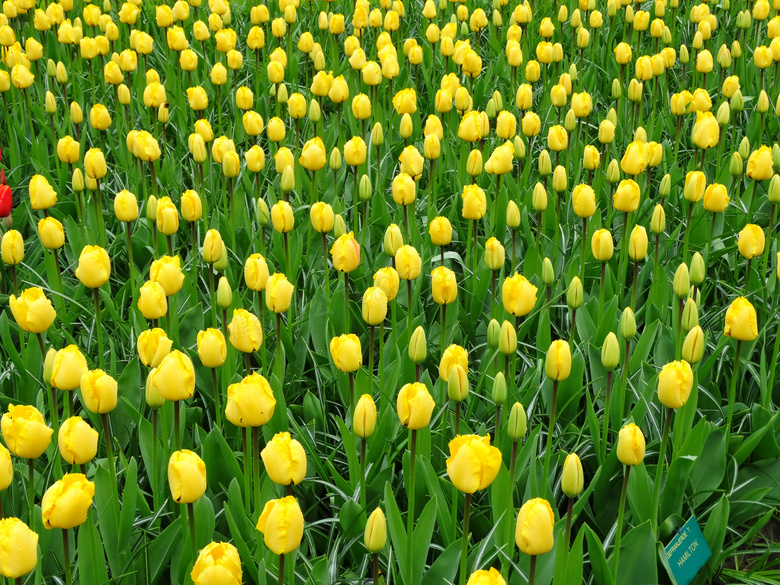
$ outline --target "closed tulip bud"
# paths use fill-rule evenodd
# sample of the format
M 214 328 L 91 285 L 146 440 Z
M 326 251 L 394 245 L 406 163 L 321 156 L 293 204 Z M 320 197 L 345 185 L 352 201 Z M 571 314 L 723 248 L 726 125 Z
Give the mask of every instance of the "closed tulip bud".
M 612 159 L 609 164 L 607 168 L 606 177 L 609 183 L 613 184 L 617 183 L 620 177 L 620 170 L 618 162 L 616 159 Z
M 168 466 L 168 478 L 171 495 L 176 503 L 189 504 L 194 502 L 204 495 L 207 486 L 206 477 L 206 466 L 202 459 L 194 452 L 186 450 L 172 452 Z
M 85 246 L 80 254 L 78 267 L 75 272 L 77 278 L 88 288 L 98 288 L 107 282 L 110 275 L 111 269 L 109 256 L 105 250 L 97 246 Z
M 642 226 L 637 225 L 633 228 L 629 238 L 629 257 L 636 262 L 643 260 L 647 254 L 648 240 L 646 229 Z
M 690 269 L 690 282 L 695 286 L 700 286 L 704 280 L 706 274 L 706 270 L 703 257 L 697 251 L 692 258 Z
M 618 79 L 613 79 L 611 90 L 611 97 L 615 100 L 619 100 L 622 96 L 623 91 L 621 83 Z
M 342 156 L 340 151 L 338 147 L 334 147 L 331 152 L 329 156 L 329 168 L 334 171 L 336 171 L 340 169 L 342 165 Z
M 507 429 L 507 433 L 514 442 L 518 442 L 525 436 L 527 429 L 527 416 L 522 404 L 518 402 L 515 402 L 511 409 Z
M 638 465 L 643 462 L 645 453 L 645 439 L 641 430 L 633 423 L 629 423 L 621 429 L 618 436 L 617 455 L 620 462 L 625 465 L 634 466 Z
M 252 313 L 243 309 L 234 309 L 231 321 L 227 327 L 230 333 L 229 342 L 238 350 L 245 353 L 252 353 L 258 350 L 263 342 L 263 335 L 261 323 L 257 317 Z M 227 296 L 233 297 L 231 292 L 229 296 L 226 292 L 222 301 L 233 300 Z M 220 280 L 220 286 L 222 286 L 223 276 Z M 228 308 L 229 302 L 222 308 Z M 219 291 L 218 293 L 218 304 L 219 302 Z M 227 281 L 225 280 L 228 289 Z
M 43 526 L 48 529 L 57 528 L 66 529 L 73 528 L 82 524 L 86 521 L 88 511 L 91 507 L 95 491 L 95 486 L 93 482 L 87 480 L 85 475 L 76 473 L 66 474 L 46 491 L 41 501 Z
M 557 340 L 552 342 L 547 352 L 545 363 L 545 371 L 548 378 L 555 381 L 565 380 L 569 376 L 571 369 L 571 354 L 568 342 L 561 340 Z
M 552 263 L 549 258 L 545 257 L 543 261 L 542 268 L 542 282 L 548 287 L 554 283 L 555 279 L 555 274 L 554 269 Z
M 513 325 L 508 321 L 504 321 L 500 327 L 498 346 L 499 350 L 502 355 L 513 355 L 517 349 L 517 334 Z
M 543 183 L 537 182 L 533 189 L 532 204 L 533 207 L 536 212 L 541 212 L 547 209 L 547 193 Z
M 739 297 L 731 303 L 726 312 L 724 334 L 740 341 L 753 341 L 758 337 L 757 317 L 755 309 L 751 303 L 744 297 Z
M 583 304 L 583 286 L 581 281 L 578 276 L 574 276 L 570 282 L 566 296 L 568 306 L 572 309 L 577 309 Z
M 564 494 L 569 498 L 576 498 L 582 491 L 584 487 L 584 475 L 582 465 L 578 456 L 574 453 L 567 456 L 564 462 L 561 483 L 561 488 Z
M 749 140 L 746 135 L 740 142 L 738 152 L 740 156 L 743 160 L 750 158 L 751 154 L 751 145 Z
M 416 364 L 421 364 L 427 358 L 427 344 L 425 330 L 419 325 L 413 332 L 409 344 L 408 354 L 411 360 Z
M 467 172 L 470 176 L 475 177 L 479 176 L 482 172 L 483 166 L 483 162 L 482 151 L 473 148 L 469 154 L 466 165 L 467 167 Z
M 612 331 L 606 337 L 603 347 L 602 345 L 601 359 L 603 367 L 608 371 L 613 371 L 619 363 L 620 355 L 620 349 L 616 335 Z
M 622 313 L 619 325 L 620 336 L 625 340 L 631 340 L 636 334 L 637 330 L 634 312 L 628 307 Z
M 203 260 L 211 265 L 221 259 L 223 248 L 223 241 L 218 231 L 214 229 L 209 229 L 205 236 L 202 251 Z
M 683 299 L 687 297 L 690 291 L 690 280 L 688 267 L 685 263 L 681 263 L 675 273 L 673 283 L 673 291 L 678 298 Z
M 387 539 L 387 528 L 385 515 L 380 508 L 376 508 L 371 514 L 367 521 L 364 536 L 364 543 L 366 547 L 370 552 L 375 554 L 379 552 L 385 547 Z
M 535 498 L 526 502 L 521 508 L 517 517 L 515 535 L 515 542 L 523 554 L 536 555 L 544 554 L 552 550 L 554 543 L 553 529 L 555 521 L 554 514 L 547 499 Z
M 490 348 L 494 349 L 498 347 L 500 340 L 500 336 L 501 326 L 496 319 L 491 319 L 488 325 L 487 332 L 487 343 Z
M 447 388 L 448 398 L 454 402 L 462 402 L 468 395 L 470 388 L 467 373 L 467 371 L 461 366 L 455 363 L 450 370 L 447 382 Z
M 702 360 L 705 345 L 704 338 L 704 333 L 701 327 L 696 325 L 687 334 L 683 344 L 682 353 L 683 360 L 691 364 L 695 364 Z
M 696 301 L 692 298 L 688 298 L 684 306 L 681 324 L 686 332 L 698 325 L 698 311 Z
M 730 106 L 733 111 L 739 112 L 744 110 L 744 97 L 741 90 L 737 89 L 731 97 Z M 740 154 L 742 154 L 742 151 L 740 147 Z
M 371 395 L 367 394 L 363 394 L 358 401 L 355 408 L 355 412 L 353 416 L 353 428 L 356 435 L 364 440 L 370 437 L 374 432 L 377 420 L 377 412 L 376 405 Z
M 228 308 L 232 303 L 232 290 L 229 283 L 224 276 L 219 279 L 217 290 L 217 303 L 220 308 L 224 310 Z
M 64 421 L 59 430 L 58 439 L 58 447 L 61 455 L 65 461 L 72 465 L 82 465 L 92 460 L 97 453 L 98 442 L 99 434 L 89 424 L 80 417 L 74 416 Z
M 664 232 L 665 228 L 665 212 L 663 206 L 659 204 L 657 204 L 654 209 L 651 220 L 651 231 L 656 234 L 660 234 Z

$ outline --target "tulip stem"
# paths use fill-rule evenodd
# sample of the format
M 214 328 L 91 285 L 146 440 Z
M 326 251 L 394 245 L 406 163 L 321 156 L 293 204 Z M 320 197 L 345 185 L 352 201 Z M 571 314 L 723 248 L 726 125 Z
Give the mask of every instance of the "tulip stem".
M 369 366 L 369 387 L 372 395 L 373 395 L 374 373 L 374 352 L 375 330 L 375 326 L 371 325 L 369 328 L 369 346 L 368 350 Z
M 374 553 L 372 558 L 373 572 L 373 585 L 379 585 L 380 581 L 379 580 L 379 569 L 378 554 Z
M 244 504 L 247 515 L 249 515 L 250 507 L 251 477 L 250 449 L 249 438 L 249 431 L 247 427 L 243 427 L 241 432 L 242 436 L 243 457 L 244 477 Z
M 417 429 L 410 429 L 410 438 L 409 440 L 410 446 L 409 482 L 407 487 L 408 491 L 407 539 L 407 563 L 410 571 L 408 583 L 412 583 L 414 579 L 414 572 L 412 560 L 413 550 L 413 535 L 414 521 L 415 499 L 415 463 L 416 453 L 417 433 Z
M 600 321 L 603 311 L 604 296 L 605 286 L 605 273 L 606 263 L 602 261 L 601 264 L 601 276 L 600 280 L 599 301 L 599 319 Z
M 255 509 L 258 518 L 261 510 L 260 505 L 261 500 L 260 479 L 260 464 L 259 466 L 260 456 L 259 427 L 255 426 L 251 429 L 252 443 L 252 463 L 253 485 L 255 504 Z
M 625 466 L 625 470 L 619 506 L 613 558 L 614 565 L 613 572 L 613 576 L 616 580 L 618 568 L 618 562 L 622 537 L 622 529 L 624 516 L 625 506 L 629 477 L 631 466 Z
M 380 327 L 379 334 L 379 367 L 380 389 L 380 393 L 384 388 L 384 321 L 382 321 L 379 326 Z
M 566 525 L 565 536 L 565 550 L 568 555 L 570 542 L 572 522 L 573 512 L 574 498 L 569 498 L 568 497 L 567 513 Z
M 278 574 L 278 585 L 282 585 L 284 581 L 284 568 L 285 554 L 279 555 Z
M 584 284 L 584 276 L 586 257 L 587 226 L 587 217 L 583 217 L 582 238 L 581 258 L 580 265 L 580 278 Z
M 551 408 L 546 444 L 544 470 L 543 481 L 544 481 L 545 493 L 547 493 L 549 468 L 552 445 L 552 436 L 554 429 L 556 412 L 556 408 L 558 388 L 559 381 L 554 379 L 553 384 Z
M 152 430 L 153 434 L 152 451 L 152 472 L 151 470 L 152 480 L 153 503 L 154 509 L 152 510 L 156 513 L 159 509 L 158 490 L 158 479 L 157 475 L 158 471 L 157 458 L 157 451 L 158 419 L 158 409 L 152 409 Z
M 412 330 L 412 310 L 413 306 L 412 287 L 412 283 L 411 279 L 407 279 L 407 329 L 409 340 L 411 340 Z
M 34 516 L 35 481 L 34 459 L 28 458 L 28 512 L 29 514 L 28 523 L 32 528 Z
M 217 428 L 222 428 L 221 414 L 220 403 L 220 390 L 217 378 L 216 368 L 211 368 L 211 374 L 214 398 L 215 410 L 215 417 L 217 424 Z
M 62 529 L 63 547 L 64 564 L 65 574 L 65 579 L 66 585 L 71 585 L 71 575 L 70 552 L 70 545 L 69 540 L 68 529 Z
M 606 457 L 608 437 L 608 434 L 610 426 L 610 412 L 612 388 L 612 371 L 607 371 L 606 376 L 606 395 L 604 416 L 603 420 L 602 441 L 601 450 L 602 454 L 601 461 L 605 461 Z
M 360 466 L 361 470 L 360 481 L 360 500 L 361 508 L 365 510 L 366 508 L 366 488 L 365 483 L 366 479 L 365 475 L 366 465 L 366 444 L 367 440 L 363 438 L 360 445 Z
M 537 555 L 531 555 L 530 565 L 529 572 L 529 578 L 528 585 L 534 585 L 536 568 Z
M 731 433 L 733 414 L 737 382 L 738 370 L 741 346 L 741 340 L 738 340 L 736 346 L 732 379 L 729 391 L 728 403 L 727 426 L 727 449 Z
M 175 399 L 174 404 L 174 445 L 176 451 L 180 450 L 181 446 L 180 433 L 180 409 L 181 401 Z
M 104 370 L 103 340 L 102 333 L 102 325 L 100 304 L 99 289 L 97 288 L 93 288 L 93 299 L 95 310 L 96 326 L 100 368 Z
M 195 527 L 194 508 L 194 504 L 191 502 L 186 504 L 189 528 L 190 536 L 190 542 L 192 558 L 193 565 L 197 559 L 197 553 L 196 532 Z
M 354 373 L 349 371 L 348 376 L 349 387 L 350 407 L 350 415 L 354 415 L 355 410 L 354 389 Z
M 633 276 L 631 298 L 630 307 L 633 312 L 635 304 L 636 296 L 636 292 L 638 276 L 638 263 L 636 260 L 634 264 Z
M 471 494 L 466 492 L 465 496 L 463 525 L 461 549 L 460 569 L 459 580 L 460 585 L 466 585 L 467 556 L 469 535 L 469 525 L 471 501 Z
M 349 297 L 349 273 L 345 271 L 344 274 L 344 312 L 345 334 L 350 334 L 350 320 Z
M 446 311 L 447 303 L 443 303 L 441 306 L 441 325 L 440 346 L 440 350 L 443 356 L 445 350 L 446 342 Z
M 101 413 L 101 417 L 104 434 L 104 438 L 106 447 L 106 454 L 110 476 L 116 478 L 115 462 L 114 461 L 112 443 L 112 438 L 109 424 L 108 413 Z M 119 489 L 115 478 L 114 482 L 115 487 Z
M 55 441 L 58 436 L 59 428 L 59 411 L 57 393 L 56 389 L 52 386 L 49 386 L 50 392 L 50 415 L 52 420 L 53 434 Z
M 667 408 L 661 443 L 656 470 L 654 487 L 653 508 L 653 528 L 657 528 L 659 497 L 660 499 L 660 488 L 662 475 L 665 465 L 665 457 L 669 433 L 674 412 L 673 408 Z
M 324 232 L 320 235 L 322 236 L 323 254 L 323 264 L 325 285 L 327 304 L 330 305 L 330 284 L 328 263 L 327 252 L 327 238 Z
M 689 228 L 690 226 L 693 207 L 693 203 L 688 202 L 688 206 L 687 217 L 684 234 L 683 255 L 682 262 L 687 263 L 688 244 L 689 238 Z

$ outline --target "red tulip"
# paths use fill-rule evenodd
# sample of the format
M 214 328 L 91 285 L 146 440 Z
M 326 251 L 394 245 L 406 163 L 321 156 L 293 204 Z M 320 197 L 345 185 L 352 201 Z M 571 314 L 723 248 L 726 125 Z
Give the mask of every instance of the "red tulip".
M 9 216 L 11 212 L 12 208 L 12 194 L 11 190 L 9 186 L 4 184 L 0 184 L 0 217 L 4 218 Z
M 6 184 L 6 180 L 5 173 L 4 169 L 0 169 L 0 185 L 4 185 Z

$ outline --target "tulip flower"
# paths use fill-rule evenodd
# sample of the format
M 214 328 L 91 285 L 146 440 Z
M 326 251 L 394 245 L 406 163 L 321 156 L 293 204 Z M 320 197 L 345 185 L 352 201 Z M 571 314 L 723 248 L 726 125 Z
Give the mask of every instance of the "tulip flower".
M 287 496 L 280 499 L 271 500 L 267 502 L 258 520 L 256 527 L 263 535 L 265 544 L 273 553 L 279 555 L 278 582 L 283 584 L 284 566 L 284 560 L 287 555 L 295 551 L 300 545 L 303 535 L 304 519 L 299 504 L 293 496 Z
M 8 552 L 0 557 L 0 574 L 10 580 L 17 580 L 31 572 L 35 569 L 38 563 L 38 543 L 39 535 L 18 518 L 8 517 L 0 520 L 0 549 Z
M 187 355 L 177 350 L 173 350 L 165 356 L 158 367 L 154 369 L 153 383 L 157 391 L 163 399 L 174 401 L 174 427 L 175 445 L 178 450 L 180 443 L 180 411 L 181 401 L 193 396 L 195 385 L 195 374 L 192 362 Z
M 548 501 L 542 498 L 535 498 L 525 502 L 519 511 L 516 522 L 515 537 L 516 544 L 523 553 L 531 555 L 529 581 L 529 585 L 533 585 L 535 577 L 536 561 L 537 556 L 549 552 L 554 547 L 554 539 L 553 530 L 555 519 L 553 511 Z
M 373 585 L 380 585 L 379 576 L 378 553 L 386 546 L 387 538 L 387 524 L 385 516 L 381 509 L 377 507 L 369 516 L 366 525 L 364 533 L 364 543 L 367 549 L 372 553 L 373 565 Z
M 242 585 L 242 574 L 241 561 L 238 550 L 231 544 L 222 542 L 211 542 L 199 552 L 190 575 L 195 585 L 210 585 L 214 584 L 227 585 Z

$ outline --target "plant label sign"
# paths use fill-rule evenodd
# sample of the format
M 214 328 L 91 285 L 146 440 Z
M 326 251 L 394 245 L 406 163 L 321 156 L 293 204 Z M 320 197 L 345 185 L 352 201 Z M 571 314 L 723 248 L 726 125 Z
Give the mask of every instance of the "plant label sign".
M 688 585 L 711 556 L 711 551 L 695 518 L 691 517 L 680 529 L 673 539 L 664 549 L 666 565 L 671 577 L 676 585 Z

